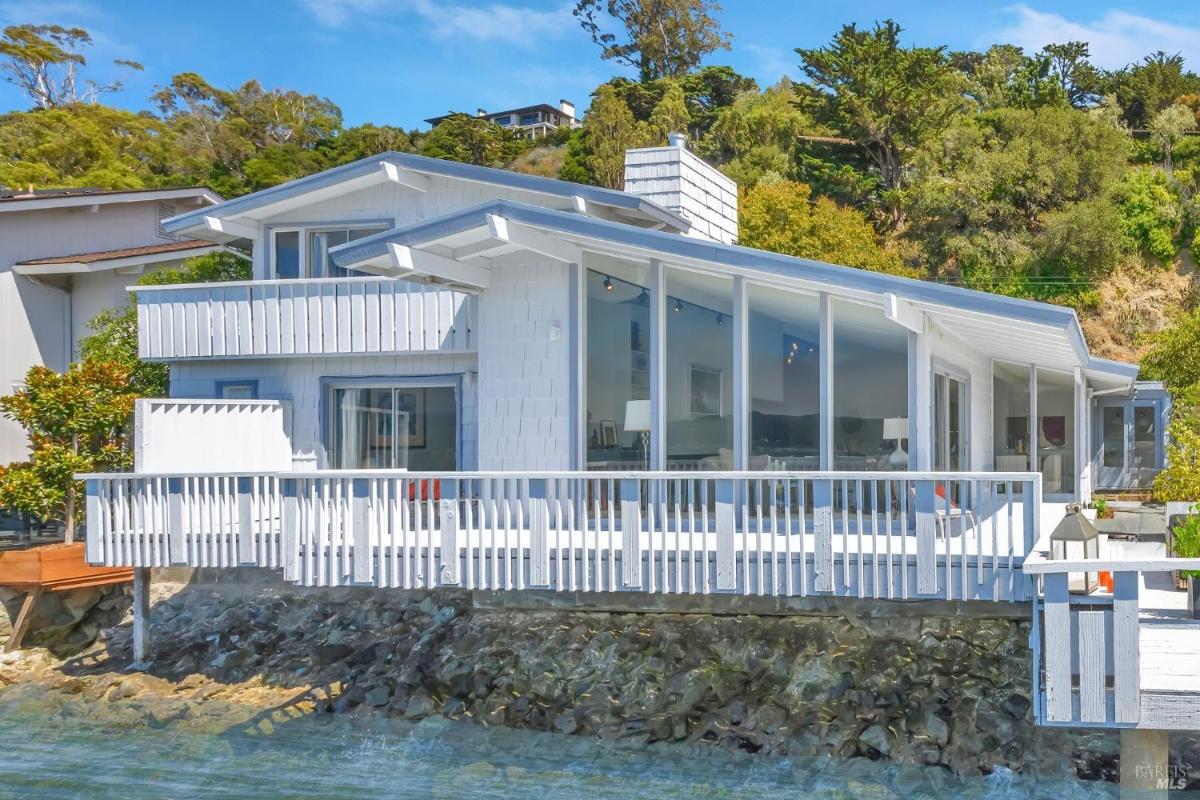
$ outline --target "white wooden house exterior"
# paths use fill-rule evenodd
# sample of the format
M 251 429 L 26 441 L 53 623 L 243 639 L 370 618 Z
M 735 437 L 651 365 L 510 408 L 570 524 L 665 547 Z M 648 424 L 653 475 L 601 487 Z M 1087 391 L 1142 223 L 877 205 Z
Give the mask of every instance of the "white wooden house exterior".
M 626 185 L 655 198 L 390 152 L 168 220 L 173 234 L 253 245 L 255 278 L 247 283 L 137 288 L 141 354 L 171 364 L 171 398 L 139 404 L 137 473 L 89 477 L 89 553 L 92 561 L 145 567 L 175 564 L 272 567 L 301 584 L 742 594 L 1034 602 L 1034 616 L 1044 613 L 1039 582 L 1022 571 L 1027 557 L 1050 565 L 1045 538 L 1068 502 L 1088 501 L 1095 482 L 1095 398 L 1133 397 L 1137 367 L 1091 356 L 1073 310 L 737 247 L 736 197 L 726 179 L 675 142 L 628 156 Z M 1066 711 L 1079 724 L 1135 725 L 1136 687 L 1109 685 L 1110 710 Z M 1124 592 L 1154 565 L 1139 562 L 1120 582 Z M 1139 724 L 1165 726 L 1148 712 Z

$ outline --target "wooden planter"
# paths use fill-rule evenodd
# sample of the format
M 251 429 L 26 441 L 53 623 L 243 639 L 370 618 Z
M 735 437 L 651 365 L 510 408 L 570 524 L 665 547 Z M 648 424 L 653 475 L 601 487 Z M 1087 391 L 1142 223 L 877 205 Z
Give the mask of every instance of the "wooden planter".
M 128 582 L 134 577 L 132 568 L 94 567 L 86 563 L 84 545 L 80 542 L 69 544 L 52 544 L 33 548 L 0 552 L 0 586 L 28 590 L 5 650 L 9 651 L 17 649 L 26 631 L 31 613 L 42 593 L 46 591 L 58 591 Z

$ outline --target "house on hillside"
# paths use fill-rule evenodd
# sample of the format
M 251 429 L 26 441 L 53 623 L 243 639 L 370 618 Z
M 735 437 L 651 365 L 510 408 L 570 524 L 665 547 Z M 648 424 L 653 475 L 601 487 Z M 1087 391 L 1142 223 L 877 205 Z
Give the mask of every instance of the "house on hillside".
M 1154 560 L 1096 562 L 1116 574 L 1116 591 L 1082 607 L 1068 600 L 1067 573 L 1087 568 L 1051 552 L 1051 535 L 1069 504 L 1089 501 L 1112 452 L 1137 461 L 1144 434 L 1124 426 L 1156 389 L 1136 385 L 1138 368 L 1090 354 L 1074 311 L 1066 308 L 738 247 L 736 186 L 673 137 L 667 146 L 629 151 L 624 192 L 399 153 L 385 153 L 210 207 L 184 211 L 162 223 L 168 234 L 253 249 L 251 282 L 137 288 L 140 354 L 171 365 L 171 398 L 138 402 L 135 473 L 88 476 L 88 560 L 113 565 L 265 566 L 302 585 L 625 593 L 852 599 L 1032 604 L 1036 636 L 1046 638 L 1034 661 L 1039 720 L 1049 724 L 1200 725 L 1200 704 L 1166 716 L 1130 676 L 1136 660 L 1140 572 L 1164 568 Z M 1078 645 L 1111 650 L 1079 674 L 1075 631 L 1095 634 L 1097 624 L 1113 634 Z
M 222 198 L 204 187 L 194 188 L 135 191 L 100 191 L 88 189 L 0 191 L 0 394 L 7 394 L 21 383 L 30 367 L 40 364 L 62 372 L 75 356 L 79 340 L 90 332 L 86 324 L 100 311 L 128 303 L 127 285 L 144 272 L 180 264 L 183 259 L 217 249 L 221 245 L 168 232 L 161 223 L 168 217 L 217 204 Z M 0 465 L 25 458 L 27 451 L 25 431 L 8 419 L 0 419 Z
M 580 126 L 583 122 L 576 117 L 575 105 L 570 101 L 562 99 L 558 105 L 540 104 L 497 112 L 487 112 L 484 108 L 477 109 L 475 116 L 487 119 L 503 128 L 517 131 L 526 138 L 539 139 L 562 128 L 572 129 Z M 426 119 L 426 123 L 434 127 L 457 112 Z

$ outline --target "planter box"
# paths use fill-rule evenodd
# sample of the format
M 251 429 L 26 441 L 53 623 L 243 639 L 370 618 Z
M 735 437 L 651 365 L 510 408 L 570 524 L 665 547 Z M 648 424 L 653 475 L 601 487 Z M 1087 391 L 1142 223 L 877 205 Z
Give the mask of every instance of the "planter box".
M 51 591 L 132 581 L 133 570 L 129 568 L 93 567 L 85 561 L 84 543 L 79 542 L 70 544 L 53 544 L 33 548 L 0 552 L 0 585 L 21 589 L 43 588 Z

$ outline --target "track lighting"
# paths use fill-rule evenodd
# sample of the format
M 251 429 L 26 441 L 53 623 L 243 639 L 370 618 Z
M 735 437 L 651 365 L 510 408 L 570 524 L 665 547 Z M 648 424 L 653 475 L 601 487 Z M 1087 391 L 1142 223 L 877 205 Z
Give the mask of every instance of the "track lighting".
M 604 288 L 609 292 L 613 292 L 614 286 L 610 277 L 606 276 L 603 283 Z

